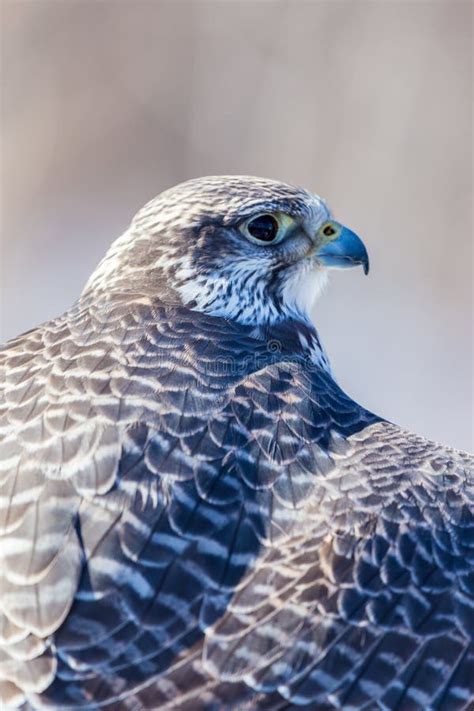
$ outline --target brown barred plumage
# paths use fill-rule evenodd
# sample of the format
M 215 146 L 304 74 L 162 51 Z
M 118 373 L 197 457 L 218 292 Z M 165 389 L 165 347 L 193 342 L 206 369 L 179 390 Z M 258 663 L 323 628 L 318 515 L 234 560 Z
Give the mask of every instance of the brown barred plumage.
M 363 710 L 473 709 L 474 693 L 474 458 L 426 440 L 380 419 L 352 401 L 335 383 L 316 332 L 297 301 L 286 303 L 288 280 L 312 270 L 316 281 L 325 274 L 303 232 L 331 217 L 323 202 L 301 189 L 252 178 L 214 178 L 190 183 L 162 195 L 143 210 L 96 271 L 78 302 L 66 314 L 9 342 L 0 353 L 0 698 L 7 709 L 180 709 L 280 710 L 289 708 Z M 251 214 L 278 210 L 293 215 L 299 228 L 277 247 L 258 247 L 245 240 L 234 225 Z M 186 300 L 189 293 L 204 295 L 199 302 Z M 216 288 L 219 267 L 224 277 Z

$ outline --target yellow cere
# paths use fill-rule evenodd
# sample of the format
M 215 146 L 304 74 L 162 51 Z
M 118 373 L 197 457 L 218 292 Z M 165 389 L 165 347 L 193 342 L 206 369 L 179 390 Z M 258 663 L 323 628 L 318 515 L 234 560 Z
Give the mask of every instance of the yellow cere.
M 333 221 L 327 221 L 320 227 L 319 231 L 323 237 L 323 243 L 331 242 L 337 238 L 340 234 L 341 230 L 341 226 L 337 223 Z

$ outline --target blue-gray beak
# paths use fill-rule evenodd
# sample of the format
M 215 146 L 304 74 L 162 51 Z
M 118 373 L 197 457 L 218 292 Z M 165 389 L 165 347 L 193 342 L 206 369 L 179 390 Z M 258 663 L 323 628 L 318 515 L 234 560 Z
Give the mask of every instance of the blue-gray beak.
M 315 255 L 322 265 L 332 268 L 347 268 L 362 265 L 366 275 L 369 271 L 369 259 L 367 251 L 361 239 L 351 230 L 332 220 L 325 223 L 318 231 L 318 237 L 321 245 Z

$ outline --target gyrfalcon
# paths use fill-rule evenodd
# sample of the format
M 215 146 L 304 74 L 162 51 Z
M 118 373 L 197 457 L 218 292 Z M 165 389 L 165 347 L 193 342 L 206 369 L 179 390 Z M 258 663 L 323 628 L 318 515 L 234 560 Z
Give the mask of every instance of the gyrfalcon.
M 139 212 L 90 278 L 77 302 L 64 314 L 10 341 L 0 352 L 0 677 L 2 708 L 28 709 L 274 711 L 299 707 L 314 710 L 465 710 L 474 706 L 474 458 L 401 429 L 366 410 L 344 393 L 335 381 L 310 313 L 332 267 L 369 266 L 366 249 L 355 233 L 334 220 L 325 202 L 305 189 L 261 178 L 221 176 L 192 180 L 160 194 Z

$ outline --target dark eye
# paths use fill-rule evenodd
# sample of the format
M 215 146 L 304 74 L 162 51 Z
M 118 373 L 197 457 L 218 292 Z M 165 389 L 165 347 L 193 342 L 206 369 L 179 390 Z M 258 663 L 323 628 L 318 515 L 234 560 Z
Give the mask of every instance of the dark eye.
M 277 220 L 271 215 L 265 214 L 254 218 L 247 223 L 247 229 L 249 234 L 256 239 L 263 242 L 272 242 L 277 237 L 279 226 Z

